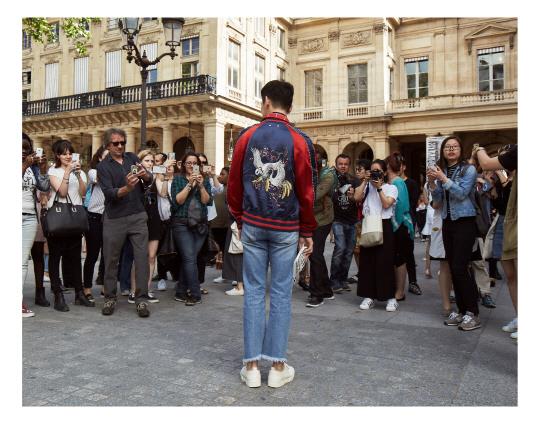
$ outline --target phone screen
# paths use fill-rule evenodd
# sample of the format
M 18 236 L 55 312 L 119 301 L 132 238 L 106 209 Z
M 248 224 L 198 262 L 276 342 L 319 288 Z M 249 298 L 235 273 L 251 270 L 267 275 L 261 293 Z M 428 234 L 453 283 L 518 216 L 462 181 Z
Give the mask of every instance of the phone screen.
M 194 174 L 198 174 L 200 173 L 199 169 L 199 165 L 193 165 L 193 172 Z
M 72 156 L 72 162 L 80 161 L 79 160 L 79 156 L 81 156 L 77 153 L 73 153 Z

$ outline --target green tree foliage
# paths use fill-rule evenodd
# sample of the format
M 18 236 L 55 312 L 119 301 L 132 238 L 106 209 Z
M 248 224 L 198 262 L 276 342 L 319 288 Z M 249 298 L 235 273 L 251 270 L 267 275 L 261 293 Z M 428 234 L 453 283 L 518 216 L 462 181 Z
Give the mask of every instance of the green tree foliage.
M 86 45 L 90 38 L 90 24 L 93 22 L 100 22 L 101 18 L 63 18 L 60 27 L 65 33 L 66 37 L 74 42 L 75 49 L 80 57 L 87 53 Z M 23 18 L 23 28 L 33 40 L 40 43 L 44 43 L 44 39 L 49 43 L 55 42 L 55 35 L 53 26 L 49 23 L 47 18 Z

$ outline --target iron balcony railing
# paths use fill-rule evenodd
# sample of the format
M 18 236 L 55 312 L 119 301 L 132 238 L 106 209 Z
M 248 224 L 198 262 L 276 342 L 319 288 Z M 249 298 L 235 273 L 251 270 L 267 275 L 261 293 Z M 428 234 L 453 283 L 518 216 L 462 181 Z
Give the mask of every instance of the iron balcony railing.
M 24 117 L 57 113 L 124 104 L 141 102 L 141 85 L 125 87 L 115 87 L 100 91 L 33 101 L 22 101 L 22 113 Z M 148 101 L 173 97 L 188 96 L 209 93 L 215 93 L 216 87 L 216 78 L 209 75 L 200 75 L 198 76 L 164 81 L 147 84 L 146 96 Z

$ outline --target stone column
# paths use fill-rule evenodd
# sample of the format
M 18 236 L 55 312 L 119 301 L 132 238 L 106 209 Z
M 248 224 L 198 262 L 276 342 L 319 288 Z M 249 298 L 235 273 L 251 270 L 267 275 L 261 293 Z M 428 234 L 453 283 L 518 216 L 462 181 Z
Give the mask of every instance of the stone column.
M 378 136 L 374 137 L 374 139 L 375 143 L 374 156 L 375 159 L 380 159 L 384 160 L 389 154 L 390 153 L 389 138 L 388 136 Z
M 33 140 L 33 144 L 34 150 L 37 148 L 43 148 L 43 137 L 31 136 L 32 140 Z
M 336 158 L 339 154 L 339 141 L 330 141 L 327 143 L 328 165 L 330 166 L 334 166 Z
M 226 122 L 216 119 L 210 121 L 204 122 L 204 152 L 208 158 L 209 164 L 215 165 L 215 170 L 219 173 L 224 164 L 224 129 Z
M 127 152 L 131 152 L 136 153 L 135 141 L 135 137 L 137 130 L 138 129 L 132 128 L 126 128 L 125 132 L 127 137 L 126 142 L 127 142 L 125 151 Z
M 93 156 L 96 152 L 101 146 L 103 144 L 102 135 L 100 131 L 93 131 L 92 133 L 91 131 L 92 141 L 92 154 Z
M 163 129 L 162 146 L 162 152 L 167 153 L 173 152 L 173 128 L 172 124 L 166 124 L 161 128 Z

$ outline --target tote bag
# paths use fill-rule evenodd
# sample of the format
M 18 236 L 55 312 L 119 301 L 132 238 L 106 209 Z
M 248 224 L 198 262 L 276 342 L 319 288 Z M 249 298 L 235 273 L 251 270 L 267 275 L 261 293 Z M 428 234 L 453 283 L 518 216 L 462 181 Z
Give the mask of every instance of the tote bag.
M 78 235 L 88 232 L 89 228 L 88 217 L 85 208 L 81 205 L 74 205 L 67 193 L 67 203 L 58 202 L 59 193 L 57 193 L 50 209 L 41 209 L 41 219 L 43 232 L 46 237 L 66 237 Z
M 383 244 L 383 232 L 382 219 L 380 215 L 368 215 L 364 217 L 362 223 L 362 228 L 360 242 L 360 247 L 372 247 Z
M 493 254 L 493 240 L 497 223 L 500 218 L 499 214 L 497 214 L 490 227 L 485 238 L 485 239 L 482 251 L 482 256 L 484 260 L 492 258 Z

